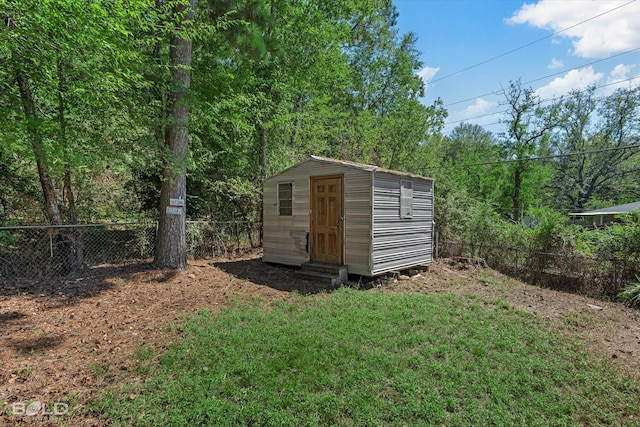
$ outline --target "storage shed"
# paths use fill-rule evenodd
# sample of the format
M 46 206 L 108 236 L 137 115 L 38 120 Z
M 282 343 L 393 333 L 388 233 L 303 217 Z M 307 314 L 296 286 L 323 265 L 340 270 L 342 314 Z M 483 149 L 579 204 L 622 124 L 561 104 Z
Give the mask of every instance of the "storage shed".
M 298 266 L 312 262 L 347 266 L 348 273 L 371 276 L 424 264 L 432 261 L 434 223 L 433 180 L 417 175 L 358 163 L 313 156 L 267 179 L 264 184 L 263 223 L 263 261 Z

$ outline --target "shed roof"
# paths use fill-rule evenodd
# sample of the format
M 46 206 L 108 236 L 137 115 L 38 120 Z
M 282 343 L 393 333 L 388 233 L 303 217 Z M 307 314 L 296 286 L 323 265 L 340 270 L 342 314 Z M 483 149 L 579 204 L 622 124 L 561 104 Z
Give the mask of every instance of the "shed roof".
M 590 211 L 584 212 L 577 212 L 571 213 L 568 215 L 575 216 L 585 216 L 608 215 L 625 214 L 636 210 L 640 210 L 640 201 L 636 202 L 609 207 Z
M 295 167 L 297 167 L 309 161 L 315 161 L 338 165 L 367 171 L 385 173 L 400 176 L 432 181 L 434 180 L 417 174 L 395 170 L 383 168 L 377 166 L 354 162 L 350 161 L 340 160 L 318 156 L 312 156 L 307 159 L 296 164 L 268 178 L 271 179 L 278 176 Z

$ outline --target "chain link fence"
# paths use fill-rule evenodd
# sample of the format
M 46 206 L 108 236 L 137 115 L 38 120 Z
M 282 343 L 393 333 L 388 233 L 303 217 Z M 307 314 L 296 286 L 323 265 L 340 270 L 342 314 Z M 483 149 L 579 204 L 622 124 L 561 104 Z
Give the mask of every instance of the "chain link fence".
M 226 257 L 239 254 L 244 250 L 252 249 L 261 246 L 261 227 L 259 222 L 219 222 L 197 221 L 188 221 L 186 226 L 187 246 L 187 255 L 189 259 L 205 259 L 223 256 Z
M 38 279 L 58 277 L 65 277 L 76 274 L 84 274 L 93 267 L 104 265 L 117 265 L 152 260 L 154 253 L 157 227 L 157 223 L 99 224 L 68 226 L 42 226 L 0 227 L 0 282 L 18 279 Z M 261 245 L 259 224 L 240 222 L 224 222 L 188 221 L 186 226 L 187 238 L 187 255 L 189 259 L 202 259 L 231 255 Z
M 437 257 L 460 257 L 481 258 L 492 268 L 510 276 L 540 286 L 562 291 L 580 294 L 593 297 L 615 299 L 625 287 L 635 282 L 640 274 L 640 266 L 622 259 L 618 259 L 609 254 L 601 254 L 596 257 L 587 257 L 581 254 L 569 253 L 550 253 L 531 251 L 525 248 L 518 248 L 498 246 L 483 244 L 471 244 L 464 242 L 443 241 L 439 243 Z

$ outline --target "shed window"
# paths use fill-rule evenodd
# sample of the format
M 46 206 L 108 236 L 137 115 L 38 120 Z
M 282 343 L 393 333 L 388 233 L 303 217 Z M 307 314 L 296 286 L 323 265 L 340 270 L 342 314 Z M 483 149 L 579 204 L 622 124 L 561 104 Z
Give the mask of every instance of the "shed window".
M 403 180 L 400 187 L 400 218 L 412 218 L 413 214 L 412 207 L 413 197 L 412 182 Z
M 278 183 L 278 216 L 293 216 L 293 183 Z

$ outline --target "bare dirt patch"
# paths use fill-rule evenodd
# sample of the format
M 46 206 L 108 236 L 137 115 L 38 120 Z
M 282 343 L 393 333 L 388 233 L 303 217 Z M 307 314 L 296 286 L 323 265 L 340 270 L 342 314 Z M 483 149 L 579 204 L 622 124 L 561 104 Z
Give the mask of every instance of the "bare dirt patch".
M 94 269 L 91 276 L 74 280 L 34 283 L 0 284 L 0 410 L 2 425 L 18 425 L 22 420 L 32 425 L 103 425 L 98 414 L 87 414 L 83 409 L 88 401 L 109 385 L 135 376 L 135 352 L 145 345 L 160 351 L 178 337 L 177 329 L 168 327 L 173 323 L 179 323 L 203 307 L 215 311 L 236 299 L 249 300 L 257 298 L 264 304 L 291 298 L 292 292 L 313 293 L 322 290 L 323 286 L 294 278 L 291 269 L 262 263 L 258 252 L 238 258 L 191 262 L 187 271 L 156 270 L 147 264 L 118 267 L 107 266 Z M 527 285 L 476 264 L 451 260 L 441 260 L 430 265 L 429 271 L 418 276 L 380 287 L 387 292 L 448 293 L 471 295 L 488 304 L 500 302 L 536 315 L 558 330 L 576 335 L 585 342 L 595 356 L 610 359 L 625 372 L 635 375 L 640 367 L 640 312 L 618 303 L 605 302 Z M 31 417 L 11 415 L 14 402 L 43 402 L 51 413 L 54 402 L 64 402 L 72 411 L 60 417 L 42 415 L 42 411 Z

